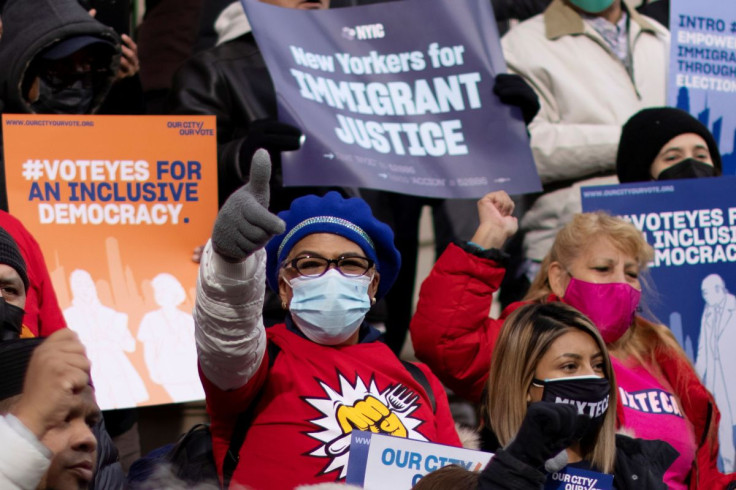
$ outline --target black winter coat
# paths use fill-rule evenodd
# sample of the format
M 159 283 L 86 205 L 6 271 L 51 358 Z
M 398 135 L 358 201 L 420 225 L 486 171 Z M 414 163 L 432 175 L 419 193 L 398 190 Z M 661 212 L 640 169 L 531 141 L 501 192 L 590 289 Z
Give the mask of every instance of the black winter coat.
M 94 88 L 94 96 L 91 113 L 96 112 L 104 100 L 112 85 L 119 63 L 121 50 L 119 37 L 113 29 L 102 24 L 94 19 L 79 5 L 78 0 L 7 0 L 1 12 L 4 30 L 0 50 L 0 109 L 3 113 L 26 114 L 34 112 L 23 93 L 27 89 L 32 78 L 36 76 L 32 71 L 38 55 L 48 48 L 62 40 L 72 37 L 83 35 L 98 37 L 112 43 L 104 60 L 110 69 L 107 77 L 99 79 Z M 0 209 L 7 211 L 8 207 L 2 146 L 0 143 Z
M 669 444 L 664 441 L 636 439 L 621 435 L 616 435 L 616 459 L 614 473 L 614 488 L 621 490 L 666 490 L 667 486 L 663 482 L 664 473 L 679 455 Z M 480 475 L 478 490 L 538 490 L 543 488 L 547 477 L 546 473 L 523 463 L 502 450 L 499 450 Z

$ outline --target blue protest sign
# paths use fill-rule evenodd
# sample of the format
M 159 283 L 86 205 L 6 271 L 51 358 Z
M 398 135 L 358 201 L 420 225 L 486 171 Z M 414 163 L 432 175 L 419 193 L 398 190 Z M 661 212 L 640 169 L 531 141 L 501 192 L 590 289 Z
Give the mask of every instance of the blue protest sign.
M 567 466 L 562 470 L 548 475 L 544 488 L 546 490 L 611 490 L 613 483 L 613 475 L 607 474 L 576 468 L 571 466 Z
M 650 270 L 654 291 L 644 291 L 644 302 L 652 313 L 643 315 L 668 326 L 694 364 L 706 387 L 714 396 L 721 414 L 720 442 L 722 466 L 726 471 L 733 471 L 735 447 L 732 428 L 736 423 L 736 356 L 732 353 L 736 341 L 736 297 L 728 292 L 736 289 L 736 177 L 722 177 L 581 188 L 584 212 L 604 210 L 630 221 L 644 233 L 655 254 Z
M 685 110 L 701 121 L 713 134 L 723 157 L 723 175 L 736 175 L 736 115 L 732 109 L 736 104 L 736 3 L 720 0 L 671 0 L 671 38 L 670 77 L 668 95 L 668 104 Z
M 365 478 L 366 468 L 372 433 L 363 431 L 354 430 L 351 434 L 350 449 L 347 468 L 346 483 L 357 485 L 363 487 Z
M 516 194 L 542 190 L 519 109 L 501 104 L 493 93 L 494 75 L 506 71 L 490 3 L 486 0 L 407 0 L 349 8 L 314 11 L 280 8 L 253 0 L 242 0 L 276 89 L 280 120 L 300 128 L 307 136 L 300 150 L 281 154 L 285 185 L 332 185 L 373 188 L 423 196 L 449 198 L 476 198 L 498 188 Z

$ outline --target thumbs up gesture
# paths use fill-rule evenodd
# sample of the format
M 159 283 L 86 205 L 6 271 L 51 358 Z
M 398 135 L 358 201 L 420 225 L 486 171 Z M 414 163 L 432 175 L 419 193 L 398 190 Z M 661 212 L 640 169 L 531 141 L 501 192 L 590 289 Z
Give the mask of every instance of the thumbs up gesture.
M 230 262 L 240 262 L 262 247 L 274 236 L 283 233 L 286 224 L 279 218 L 268 210 L 269 198 L 269 184 L 271 172 L 271 162 L 268 152 L 261 148 L 254 154 L 251 165 L 249 181 L 229 197 L 217 215 L 212 235 L 212 243 L 214 251 Z

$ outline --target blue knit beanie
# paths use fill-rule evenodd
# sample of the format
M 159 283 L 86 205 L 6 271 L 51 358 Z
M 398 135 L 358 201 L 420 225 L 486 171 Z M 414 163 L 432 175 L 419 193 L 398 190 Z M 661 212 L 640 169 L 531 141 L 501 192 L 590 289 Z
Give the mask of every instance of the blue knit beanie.
M 380 279 L 376 297 L 380 298 L 385 295 L 397 277 L 400 265 L 400 255 L 394 244 L 394 236 L 391 228 L 374 217 L 368 204 L 360 198 L 343 198 L 338 192 L 330 191 L 323 197 L 308 195 L 295 199 L 288 210 L 280 212 L 278 216 L 287 224 L 283 234 L 273 237 L 266 246 L 267 256 L 267 281 L 271 289 L 278 292 L 278 275 L 280 266 L 297 242 L 308 235 L 316 233 L 332 233 L 343 237 L 359 245 L 368 258 L 375 262 Z

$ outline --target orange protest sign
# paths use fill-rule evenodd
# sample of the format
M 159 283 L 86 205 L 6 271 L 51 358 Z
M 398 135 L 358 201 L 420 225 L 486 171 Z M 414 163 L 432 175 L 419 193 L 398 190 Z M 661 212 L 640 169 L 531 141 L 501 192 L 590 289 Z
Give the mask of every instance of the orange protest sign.
M 186 401 L 204 397 L 197 374 L 192 315 L 197 266 L 191 259 L 194 248 L 204 244 L 210 235 L 217 209 L 215 117 L 211 116 L 64 116 L 5 114 L 2 121 L 9 209 L 28 229 L 41 245 L 67 325 L 81 336 L 92 362 L 92 375 L 100 408 L 105 409 Z

